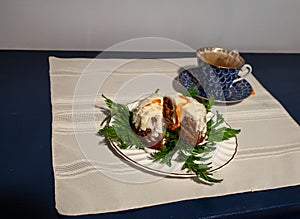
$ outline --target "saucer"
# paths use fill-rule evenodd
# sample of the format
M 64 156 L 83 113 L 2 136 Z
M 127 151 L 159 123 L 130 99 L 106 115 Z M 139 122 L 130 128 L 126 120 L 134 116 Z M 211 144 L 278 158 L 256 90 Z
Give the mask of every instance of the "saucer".
M 251 85 L 247 80 L 243 79 L 243 80 L 237 82 L 233 84 L 232 85 L 228 90 L 224 91 L 222 95 L 218 95 L 218 97 L 215 97 L 215 102 L 218 103 L 236 103 L 241 101 L 245 99 L 251 95 L 253 91 L 253 89 Z M 186 89 L 196 87 L 194 86 L 198 87 L 198 93 L 197 97 L 204 99 L 209 99 L 209 97 L 206 93 L 201 85 L 199 85 L 198 81 L 187 71 L 189 70 L 183 70 L 179 75 L 179 81 Z

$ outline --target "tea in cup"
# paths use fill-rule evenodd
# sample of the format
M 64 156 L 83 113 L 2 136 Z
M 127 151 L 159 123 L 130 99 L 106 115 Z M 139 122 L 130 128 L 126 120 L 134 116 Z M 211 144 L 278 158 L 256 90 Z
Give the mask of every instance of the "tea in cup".
M 198 67 L 191 71 L 193 77 L 197 80 L 208 96 L 213 95 L 217 99 L 221 99 L 224 95 L 223 93 L 228 91 L 234 84 L 244 79 L 248 75 L 252 72 L 252 68 L 249 64 L 245 64 L 245 61 L 238 52 L 237 50 L 232 50 L 232 51 L 221 48 L 211 47 L 207 47 L 196 50 L 197 57 Z

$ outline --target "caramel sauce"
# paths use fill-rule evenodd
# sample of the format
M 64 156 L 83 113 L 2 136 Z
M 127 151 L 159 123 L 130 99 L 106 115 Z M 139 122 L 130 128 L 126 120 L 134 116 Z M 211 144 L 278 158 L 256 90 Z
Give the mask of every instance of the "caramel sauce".
M 174 130 L 179 126 L 181 112 L 181 108 L 185 105 L 189 103 L 190 101 L 187 97 L 183 96 L 178 96 L 181 98 L 185 100 L 186 102 L 179 103 L 176 108 L 175 113 L 176 111 L 176 119 L 175 117 L 176 122 L 175 123 L 171 129 Z
M 153 104 L 159 104 L 157 105 L 161 106 L 161 99 L 155 99 L 153 100 L 152 101 L 152 102 L 145 105 L 146 106 L 151 106 Z

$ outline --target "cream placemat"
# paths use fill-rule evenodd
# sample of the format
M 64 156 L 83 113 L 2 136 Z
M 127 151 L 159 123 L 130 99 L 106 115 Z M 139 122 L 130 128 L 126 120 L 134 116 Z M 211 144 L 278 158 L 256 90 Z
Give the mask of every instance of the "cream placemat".
M 243 131 L 238 136 L 238 153 L 230 163 L 218 172 L 214 173 L 214 177 L 225 179 L 222 183 L 211 186 L 189 179 L 165 178 L 151 175 L 135 168 L 115 155 L 109 147 L 97 133 L 100 122 L 104 117 L 100 108 L 105 106 L 100 94 L 104 93 L 107 96 L 120 102 L 129 102 L 148 92 L 152 92 L 158 88 L 163 92 L 170 92 L 175 86 L 173 80 L 182 66 L 195 65 L 197 60 L 193 58 L 175 59 L 65 59 L 49 57 L 50 71 L 52 114 L 52 146 L 53 166 L 55 181 L 55 193 L 56 207 L 59 213 L 66 215 L 75 215 L 110 212 L 143 207 L 184 200 L 263 190 L 296 185 L 300 185 L 300 130 L 298 125 L 283 108 L 259 83 L 251 74 L 247 79 L 255 89 L 256 94 L 239 103 L 222 108 L 225 118 L 233 128 L 239 128 Z

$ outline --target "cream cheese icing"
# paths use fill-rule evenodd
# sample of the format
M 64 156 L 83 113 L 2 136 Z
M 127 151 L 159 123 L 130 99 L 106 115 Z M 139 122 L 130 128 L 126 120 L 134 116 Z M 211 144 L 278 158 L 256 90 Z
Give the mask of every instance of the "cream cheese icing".
M 155 93 L 141 100 L 133 111 L 133 115 L 132 122 L 136 129 L 145 131 L 150 128 L 151 132 L 151 135 L 155 138 L 164 132 L 165 124 L 165 120 L 163 114 L 163 106 L 164 96 L 160 94 Z M 198 133 L 200 133 L 202 137 L 205 137 L 206 131 L 206 111 L 205 106 L 194 99 L 190 97 L 185 96 L 179 93 L 175 93 L 170 95 L 166 95 L 172 102 L 175 108 L 176 114 L 175 112 L 172 119 L 175 125 L 174 128 L 179 127 L 183 120 L 188 118 L 192 119 L 193 130 Z

